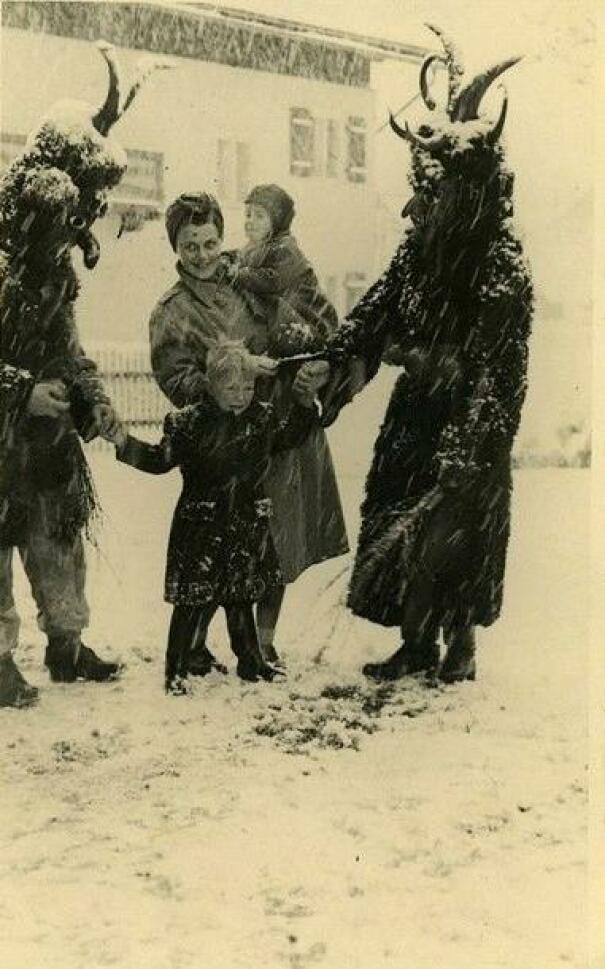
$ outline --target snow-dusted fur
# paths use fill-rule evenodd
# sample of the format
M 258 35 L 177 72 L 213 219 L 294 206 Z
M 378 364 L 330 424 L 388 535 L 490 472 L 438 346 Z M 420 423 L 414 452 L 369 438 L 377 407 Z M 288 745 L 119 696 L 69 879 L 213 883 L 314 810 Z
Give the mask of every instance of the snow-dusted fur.
M 347 358 L 363 357 L 370 378 L 376 371 L 385 348 L 396 351 L 405 369 L 395 388 L 375 448 L 374 459 L 367 482 L 359 547 L 348 603 L 356 614 L 386 625 L 398 625 L 418 549 L 402 547 L 419 539 L 419 528 L 409 528 L 406 520 L 445 477 L 459 479 L 459 501 L 453 501 L 460 527 L 471 537 L 472 549 L 464 568 L 442 584 L 438 620 L 490 625 L 500 613 L 509 527 L 510 455 L 526 391 L 527 353 L 532 308 L 532 286 L 512 223 L 512 175 L 505 169 L 498 141 L 506 108 L 497 123 L 464 115 L 480 89 L 506 68 L 502 64 L 461 88 L 462 69 L 454 59 L 453 47 L 444 43 L 450 83 L 447 109 L 439 112 L 434 107 L 416 133 L 392 123 L 397 133 L 412 145 L 411 183 L 415 202 L 421 206 L 385 273 L 356 305 L 334 341 L 334 349 Z M 400 519 L 398 555 L 389 558 L 400 567 L 384 568 L 385 543 L 393 545 L 393 520 Z M 380 583 L 386 586 L 380 596 L 375 593 Z

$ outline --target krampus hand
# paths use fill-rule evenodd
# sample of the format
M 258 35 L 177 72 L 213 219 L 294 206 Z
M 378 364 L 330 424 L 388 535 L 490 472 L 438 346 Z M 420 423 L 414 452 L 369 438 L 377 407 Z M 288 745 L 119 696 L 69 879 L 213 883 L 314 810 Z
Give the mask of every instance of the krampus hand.
M 28 403 L 27 410 L 28 414 L 35 417 L 47 417 L 58 418 L 68 411 L 70 406 L 65 385 L 61 379 L 53 379 L 35 384 Z

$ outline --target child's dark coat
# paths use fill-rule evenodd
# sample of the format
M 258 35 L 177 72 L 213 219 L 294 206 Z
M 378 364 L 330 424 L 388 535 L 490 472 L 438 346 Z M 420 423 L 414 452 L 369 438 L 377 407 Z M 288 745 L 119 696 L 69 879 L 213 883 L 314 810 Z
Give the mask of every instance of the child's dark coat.
M 294 406 L 287 418 L 278 420 L 272 403 L 255 400 L 245 412 L 238 416 L 220 410 L 211 399 L 168 415 L 165 421 L 163 438 L 159 445 L 148 444 L 130 436 L 118 456 L 120 460 L 144 471 L 159 474 L 180 466 L 183 478 L 183 489 L 174 513 L 168 548 L 165 588 L 165 600 L 174 604 L 217 605 L 255 601 L 284 582 L 270 532 L 271 500 L 265 497 L 264 482 L 271 454 L 299 446 L 318 421 L 316 410 Z

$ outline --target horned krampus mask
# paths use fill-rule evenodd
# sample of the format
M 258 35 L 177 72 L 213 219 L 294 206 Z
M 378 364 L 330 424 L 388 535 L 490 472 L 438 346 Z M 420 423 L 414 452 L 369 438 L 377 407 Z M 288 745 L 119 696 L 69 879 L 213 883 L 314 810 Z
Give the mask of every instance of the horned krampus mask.
M 93 269 L 99 257 L 99 245 L 91 231 L 92 224 L 107 211 L 107 192 L 118 183 L 126 170 L 126 153 L 109 135 L 110 129 L 131 104 L 145 77 L 156 67 L 168 66 L 167 62 L 150 60 L 140 63 L 138 75 L 122 101 L 118 68 L 113 47 L 101 40 L 97 45 L 109 68 L 109 88 L 104 102 L 99 109 L 77 100 L 62 100 L 54 105 L 28 139 L 24 152 L 13 163 L 3 179 L 0 189 L 0 245 L 9 261 L 58 261 L 74 246 L 80 246 L 86 268 Z
M 512 213 L 512 176 L 502 169 L 502 153 L 498 143 L 506 120 L 508 101 L 505 91 L 499 116 L 495 122 L 480 114 L 482 99 L 494 81 L 521 59 L 516 57 L 502 61 L 464 84 L 464 71 L 458 54 L 453 45 L 438 28 L 427 25 L 440 39 L 445 53 L 429 55 L 420 69 L 420 93 L 430 115 L 413 131 L 407 123 L 402 128 L 391 114 L 390 124 L 393 131 L 410 144 L 412 152 L 412 171 L 411 182 L 416 197 L 404 210 L 403 215 L 421 212 L 426 245 L 430 246 L 436 235 L 443 241 L 450 235 L 464 231 L 468 239 L 483 234 L 486 221 L 492 223 Z M 447 72 L 447 99 L 444 107 L 439 109 L 429 90 L 429 74 L 435 63 L 443 63 Z

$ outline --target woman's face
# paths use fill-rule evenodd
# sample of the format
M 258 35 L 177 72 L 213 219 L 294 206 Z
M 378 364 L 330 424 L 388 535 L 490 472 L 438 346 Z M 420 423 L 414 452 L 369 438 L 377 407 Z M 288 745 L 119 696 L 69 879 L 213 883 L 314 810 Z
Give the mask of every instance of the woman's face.
M 272 233 L 272 223 L 269 214 L 263 207 L 256 204 L 247 204 L 245 210 L 245 233 L 250 242 L 255 243 L 259 243 L 264 241 L 270 237 Z
M 197 276 L 207 277 L 213 274 L 221 249 L 222 240 L 215 223 L 209 222 L 201 225 L 191 224 L 183 226 L 178 233 L 177 242 L 177 253 L 184 268 Z

